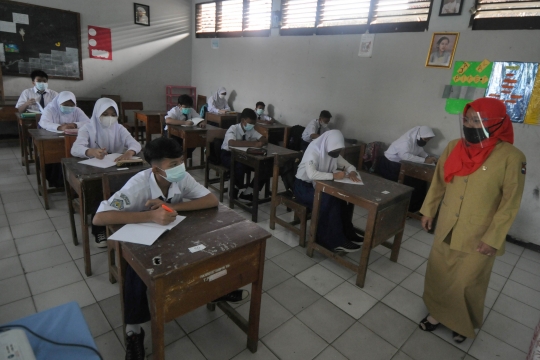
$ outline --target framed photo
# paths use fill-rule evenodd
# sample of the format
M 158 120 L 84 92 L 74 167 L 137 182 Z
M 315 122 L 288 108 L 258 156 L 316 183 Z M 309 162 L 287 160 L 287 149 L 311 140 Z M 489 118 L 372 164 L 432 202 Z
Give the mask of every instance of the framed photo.
M 140 25 L 146 26 L 150 26 L 150 10 L 148 5 L 138 4 L 139 3 L 134 3 L 134 23 Z
M 441 2 L 441 6 L 439 14 L 439 16 L 452 16 L 461 15 L 462 8 L 462 4 L 463 0 L 442 0 Z
M 429 48 L 425 66 L 427 67 L 446 68 L 451 68 L 453 60 L 459 37 L 459 33 L 433 33 L 430 46 Z

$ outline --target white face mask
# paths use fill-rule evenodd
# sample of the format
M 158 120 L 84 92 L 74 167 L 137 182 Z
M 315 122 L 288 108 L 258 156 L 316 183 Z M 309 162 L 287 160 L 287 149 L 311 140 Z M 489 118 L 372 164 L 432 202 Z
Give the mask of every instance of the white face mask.
M 46 91 L 48 88 L 48 83 L 42 82 L 35 82 L 35 85 L 38 91 Z
M 118 122 L 118 117 L 116 116 L 100 116 L 100 122 L 103 127 L 107 128 Z
M 320 123 L 321 127 L 321 128 L 326 129 L 328 126 L 329 125 L 323 122 Z
M 224 99 L 226 95 L 222 94 L 220 94 L 219 97 L 220 99 Z

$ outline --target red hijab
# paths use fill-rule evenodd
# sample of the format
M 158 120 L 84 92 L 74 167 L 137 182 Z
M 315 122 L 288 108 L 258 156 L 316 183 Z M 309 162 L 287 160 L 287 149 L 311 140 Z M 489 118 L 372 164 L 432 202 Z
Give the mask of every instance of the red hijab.
M 444 165 L 444 179 L 447 183 L 451 181 L 454 176 L 466 176 L 472 174 L 481 166 L 491 153 L 498 142 L 503 141 L 513 144 L 514 136 L 512 124 L 509 117 L 506 112 L 506 107 L 502 101 L 492 98 L 485 97 L 476 100 L 466 105 L 463 113 L 465 116 L 469 108 L 481 113 L 483 117 L 489 119 L 482 122 L 491 136 L 477 144 L 473 144 L 468 142 L 464 139 L 458 142 L 448 157 Z M 502 118 L 502 124 L 499 125 Z

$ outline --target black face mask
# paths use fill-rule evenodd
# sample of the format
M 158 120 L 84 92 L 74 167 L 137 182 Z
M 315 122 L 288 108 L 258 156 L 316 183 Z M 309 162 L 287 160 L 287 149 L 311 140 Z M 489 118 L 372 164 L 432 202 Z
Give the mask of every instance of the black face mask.
M 338 151 L 336 152 L 329 152 L 328 155 L 333 158 L 335 158 L 339 157 L 340 152 Z
M 424 147 L 427 143 L 428 142 L 422 139 L 417 139 L 417 145 L 421 147 Z
M 475 144 L 479 143 L 487 138 L 482 128 L 471 128 L 464 126 L 463 127 L 463 133 L 465 138 L 467 142 L 474 144 Z

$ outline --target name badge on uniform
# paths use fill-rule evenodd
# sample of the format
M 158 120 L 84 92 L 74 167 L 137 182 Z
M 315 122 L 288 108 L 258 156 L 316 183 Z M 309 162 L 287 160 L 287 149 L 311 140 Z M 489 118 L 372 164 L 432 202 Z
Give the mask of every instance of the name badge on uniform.
M 482 166 L 482 170 L 484 171 L 487 170 L 487 166 Z
M 527 164 L 526 162 L 522 162 L 522 166 L 521 171 L 522 174 L 526 174 L 526 164 Z

